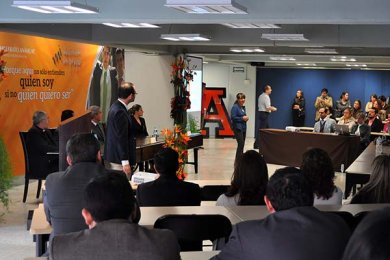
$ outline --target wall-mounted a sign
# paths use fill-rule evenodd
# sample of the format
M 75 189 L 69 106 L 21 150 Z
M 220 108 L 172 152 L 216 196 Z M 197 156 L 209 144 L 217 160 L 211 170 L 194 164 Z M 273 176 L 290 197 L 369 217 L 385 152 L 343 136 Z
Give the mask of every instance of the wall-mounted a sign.
M 245 72 L 245 68 L 243 67 L 233 67 L 233 73 L 237 72 L 240 73 L 244 73 Z

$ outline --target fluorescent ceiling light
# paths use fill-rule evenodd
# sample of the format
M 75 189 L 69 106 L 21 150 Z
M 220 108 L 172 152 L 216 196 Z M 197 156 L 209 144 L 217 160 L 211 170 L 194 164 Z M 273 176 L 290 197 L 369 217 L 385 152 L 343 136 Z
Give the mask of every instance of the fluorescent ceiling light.
M 309 40 L 305 38 L 303 34 L 265 34 L 263 33 L 261 37 L 261 38 L 270 40 L 275 41 L 307 41 Z
M 305 67 L 312 66 L 318 66 L 314 63 L 296 63 L 296 65 L 301 66 L 307 66 Z
M 161 39 L 173 41 L 208 41 L 211 39 L 207 37 L 200 34 L 162 34 L 161 37 Z
M 277 29 L 281 27 L 279 26 L 274 24 L 270 24 L 252 23 L 223 23 L 222 25 L 232 28 L 239 29 L 258 29 L 260 28 L 265 29 Z
M 349 67 L 367 67 L 367 65 L 365 64 L 359 64 L 347 63 L 346 66 Z
M 338 54 L 338 52 L 334 49 L 329 49 L 313 48 L 306 48 L 305 51 L 306 53 L 315 54 Z
M 42 13 L 61 13 L 65 14 L 74 13 L 90 14 L 99 13 L 99 9 L 95 7 L 73 2 L 75 1 L 68 1 L 64 0 L 58 1 L 57 0 L 51 1 L 32 0 L 18 1 L 14 0 L 12 6 L 26 10 Z
M 159 28 L 159 26 L 153 24 L 145 23 L 103 23 L 103 25 L 109 26 L 117 28 Z
M 356 62 L 356 59 L 354 58 L 349 58 L 345 56 L 343 56 L 337 57 L 335 56 L 329 59 L 334 62 Z
M 230 48 L 230 51 L 233 52 L 240 53 L 244 52 L 247 53 L 251 53 L 255 52 L 260 53 L 265 52 L 264 50 L 258 47 L 236 47 L 234 48 Z
M 269 57 L 270 60 L 277 61 L 293 61 L 297 60 L 293 57 L 283 56 L 272 56 L 274 57 Z
M 197 14 L 247 14 L 247 9 L 243 6 L 238 4 L 233 0 L 167 0 L 165 6 L 170 7 L 183 12 Z

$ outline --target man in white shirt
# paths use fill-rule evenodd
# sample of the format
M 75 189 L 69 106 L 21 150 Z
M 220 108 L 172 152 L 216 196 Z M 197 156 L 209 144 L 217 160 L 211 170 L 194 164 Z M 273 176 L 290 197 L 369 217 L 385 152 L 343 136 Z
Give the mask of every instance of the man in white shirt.
M 272 93 L 272 89 L 270 85 L 266 85 L 263 90 L 263 93 L 259 96 L 258 101 L 258 115 L 259 127 L 255 134 L 256 138 L 255 139 L 254 148 L 257 149 L 259 148 L 258 135 L 259 130 L 262 129 L 269 128 L 269 125 L 268 118 L 271 112 L 273 112 L 277 110 L 277 108 L 273 106 L 271 106 L 270 94 Z
M 323 133 L 333 133 L 335 130 L 336 121 L 328 116 L 328 109 L 326 108 L 320 108 L 319 110 L 320 120 L 315 123 L 314 128 L 314 132 Z

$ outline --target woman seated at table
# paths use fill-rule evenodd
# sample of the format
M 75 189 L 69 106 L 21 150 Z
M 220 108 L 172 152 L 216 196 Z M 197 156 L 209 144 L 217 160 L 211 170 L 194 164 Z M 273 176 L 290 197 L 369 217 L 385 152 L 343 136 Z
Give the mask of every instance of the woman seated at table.
M 303 174 L 310 184 L 313 190 L 314 194 L 314 205 L 341 205 L 343 193 L 342 193 L 341 189 L 335 186 L 334 182 L 335 172 L 334 174 L 333 164 L 327 152 L 319 148 L 313 148 L 304 153 L 302 163 L 300 168 Z
M 148 136 L 147 128 L 146 125 L 144 117 L 143 119 L 143 114 L 144 112 L 141 105 L 137 104 L 134 104 L 130 109 L 130 113 L 132 117 L 132 121 L 134 128 L 136 132 L 136 137 L 139 138 L 143 138 L 147 136 Z
M 350 204 L 359 204 L 382 203 L 390 203 L 390 155 L 382 154 L 375 158 L 372 164 L 372 172 L 369 180 L 352 199 Z
M 374 107 L 375 100 L 376 102 L 378 98 L 376 94 L 372 94 L 370 97 L 370 101 L 368 102 L 367 103 L 365 107 L 365 112 L 369 112 L 369 109 L 375 108 Z
M 353 127 L 356 123 L 355 122 L 355 118 L 352 117 L 352 113 L 351 108 L 345 108 L 343 112 L 343 118 L 342 116 L 338 122 L 339 125 L 348 125 L 349 131 L 350 133 Z
M 358 99 L 356 99 L 353 104 L 352 111 L 352 118 L 353 116 L 356 120 L 358 114 L 362 112 L 361 107 L 361 101 Z
M 231 185 L 226 193 L 221 195 L 217 200 L 216 205 L 219 206 L 251 205 L 265 205 L 264 198 L 268 181 L 268 171 L 266 163 L 261 155 L 257 151 L 249 150 L 242 155 L 241 160 L 239 160 L 234 170 L 232 178 Z

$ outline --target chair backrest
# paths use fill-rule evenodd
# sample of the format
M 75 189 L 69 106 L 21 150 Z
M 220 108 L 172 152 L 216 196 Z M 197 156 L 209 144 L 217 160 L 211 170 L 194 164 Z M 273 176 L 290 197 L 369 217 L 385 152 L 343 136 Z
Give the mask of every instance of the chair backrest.
M 206 185 L 201 188 L 201 197 L 202 201 L 216 201 L 220 195 L 226 193 L 229 187 L 228 185 Z
M 22 144 L 24 156 L 25 168 L 25 173 L 28 174 L 26 173 L 30 172 L 29 161 L 28 150 L 26 142 L 27 138 L 27 132 L 19 132 L 20 139 Z
M 344 220 L 351 230 L 352 231 L 354 230 L 355 226 L 355 219 L 353 215 L 349 212 L 341 211 L 333 211 L 329 213 L 331 213 L 335 214 L 339 216 Z
M 230 221 L 226 216 L 214 214 L 216 215 L 165 215 L 156 220 L 153 228 L 166 229 L 172 230 L 176 235 L 182 251 L 202 251 L 202 244 L 203 240 L 209 240 L 213 241 L 222 238 L 226 243 L 232 230 L 232 226 Z
M 359 224 L 370 212 L 371 211 L 365 211 L 357 213 L 354 217 L 354 225 L 353 229 L 355 229 Z

